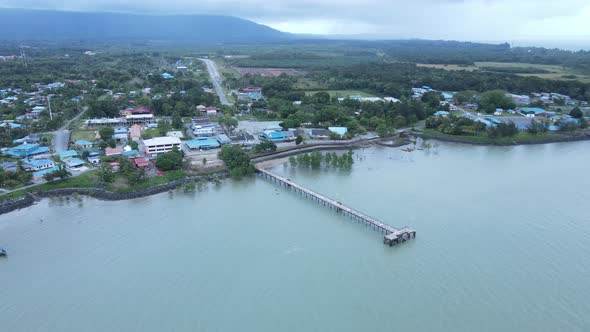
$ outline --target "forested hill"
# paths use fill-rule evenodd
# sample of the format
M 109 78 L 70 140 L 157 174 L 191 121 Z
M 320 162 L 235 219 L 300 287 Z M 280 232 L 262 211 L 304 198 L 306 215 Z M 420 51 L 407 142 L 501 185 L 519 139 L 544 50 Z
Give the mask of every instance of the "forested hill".
M 290 35 L 256 23 L 234 17 L 224 16 L 196 15 L 183 15 L 165 16 L 122 14 L 118 13 L 91 13 L 52 11 L 9 9 L 0 9 L 0 40 L 91 40 L 98 41 L 121 40 L 162 40 L 204 42 L 260 42 L 288 40 Z

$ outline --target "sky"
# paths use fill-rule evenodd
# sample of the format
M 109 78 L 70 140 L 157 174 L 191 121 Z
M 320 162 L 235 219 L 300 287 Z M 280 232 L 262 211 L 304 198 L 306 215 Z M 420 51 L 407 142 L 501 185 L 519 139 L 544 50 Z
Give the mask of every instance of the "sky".
M 255 21 L 286 32 L 310 34 L 356 36 L 368 38 L 413 38 L 511 42 L 518 40 L 590 40 L 590 0 L 376 0 L 165 0 L 0 0 L 0 7 L 36 9 L 52 9 L 82 11 L 100 11 L 151 14 L 218 14 L 235 16 Z

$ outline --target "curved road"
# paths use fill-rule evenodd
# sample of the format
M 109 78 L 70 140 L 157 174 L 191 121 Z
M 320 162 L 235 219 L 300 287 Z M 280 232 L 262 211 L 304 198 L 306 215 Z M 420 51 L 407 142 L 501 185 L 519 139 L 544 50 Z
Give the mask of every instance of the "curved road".
M 209 59 L 200 58 L 199 60 L 203 61 L 206 64 L 210 79 L 219 97 L 222 104 L 225 105 L 232 105 L 228 100 L 221 85 L 222 83 L 222 78 L 215 62 Z

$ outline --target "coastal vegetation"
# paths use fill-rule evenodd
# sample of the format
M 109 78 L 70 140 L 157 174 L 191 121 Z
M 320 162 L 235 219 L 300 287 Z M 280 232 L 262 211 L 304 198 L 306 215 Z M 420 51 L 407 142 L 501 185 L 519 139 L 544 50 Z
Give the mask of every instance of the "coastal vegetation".
M 340 155 L 334 152 L 328 152 L 324 153 L 316 151 L 309 153 L 304 153 L 289 157 L 289 163 L 291 167 L 308 168 L 317 169 L 323 167 L 350 170 L 354 162 L 352 149 Z
M 255 169 L 251 162 L 249 155 L 240 147 L 236 145 L 224 145 L 218 155 L 218 156 L 224 163 L 228 170 L 230 174 L 233 178 L 241 178 L 250 175 L 254 174 Z

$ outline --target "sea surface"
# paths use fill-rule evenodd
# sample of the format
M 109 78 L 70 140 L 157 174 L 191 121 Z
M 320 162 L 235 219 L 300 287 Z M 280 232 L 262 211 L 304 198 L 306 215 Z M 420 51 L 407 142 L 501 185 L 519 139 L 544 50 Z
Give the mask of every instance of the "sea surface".
M 355 163 L 352 171 L 295 169 L 279 164 L 274 171 L 394 226 L 409 226 L 417 230 L 417 238 L 393 248 L 382 245 L 382 234 L 259 177 L 208 186 L 194 193 L 174 192 L 129 201 L 105 202 L 89 198 L 45 199 L 35 206 L 0 216 L 0 246 L 8 249 L 9 257 L 0 260 L 0 332 L 61 331 L 421 331 L 590 331 L 590 178 L 590 142 L 508 147 L 487 147 L 439 143 L 427 150 L 410 152 L 379 147 L 355 151 Z

